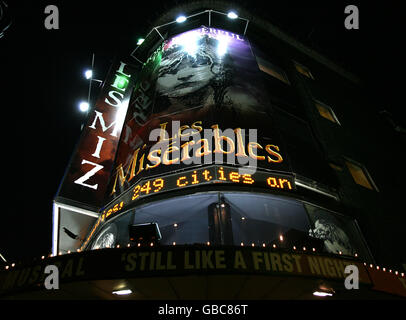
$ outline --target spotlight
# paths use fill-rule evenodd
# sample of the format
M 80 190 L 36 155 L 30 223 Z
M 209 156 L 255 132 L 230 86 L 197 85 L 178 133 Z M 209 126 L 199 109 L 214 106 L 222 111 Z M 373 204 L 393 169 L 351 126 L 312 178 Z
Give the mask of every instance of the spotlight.
M 123 289 L 125 290 L 119 290 L 111 292 L 116 295 L 128 295 L 132 293 L 132 290 L 128 289 Z
M 87 112 L 89 109 L 89 104 L 86 102 L 80 102 L 79 106 L 79 110 L 82 112 Z
M 146 39 L 142 38 L 139 38 L 137 41 L 137 45 L 141 45 L 144 41 Z
M 188 19 L 186 17 L 182 15 L 182 16 L 177 17 L 176 20 L 177 23 L 182 23 Z
M 324 297 L 329 296 L 333 296 L 333 294 L 332 293 L 317 291 L 313 292 L 314 297 L 315 296 Z
M 235 12 L 231 11 L 227 14 L 227 17 L 230 19 L 237 19 L 238 17 L 238 16 Z
M 88 69 L 89 70 L 86 70 L 84 74 L 86 79 L 88 79 L 88 80 L 92 78 L 93 74 L 92 70 Z

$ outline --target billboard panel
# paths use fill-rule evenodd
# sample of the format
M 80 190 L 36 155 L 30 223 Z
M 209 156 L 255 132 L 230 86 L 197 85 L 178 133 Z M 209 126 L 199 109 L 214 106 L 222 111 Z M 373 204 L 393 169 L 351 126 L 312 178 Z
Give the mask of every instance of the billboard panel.
M 156 51 L 145 64 L 132 95 L 119 146 L 113 175 L 108 188 L 107 200 L 112 200 L 140 180 L 171 172 L 218 163 L 264 169 L 289 173 L 291 170 L 277 126 L 274 119 L 264 83 L 260 79 L 260 71 L 248 41 L 239 35 L 219 29 L 202 27 L 183 33 L 165 41 Z
M 101 93 L 94 107 L 90 112 L 87 122 L 84 128 L 79 142 L 57 194 L 56 198 L 58 202 L 63 202 L 67 199 L 82 204 L 87 207 L 95 208 L 95 212 L 102 205 L 111 171 L 113 165 L 122 127 L 127 110 L 132 87 L 136 77 L 134 67 L 120 61 L 113 64 L 106 79 L 102 88 Z

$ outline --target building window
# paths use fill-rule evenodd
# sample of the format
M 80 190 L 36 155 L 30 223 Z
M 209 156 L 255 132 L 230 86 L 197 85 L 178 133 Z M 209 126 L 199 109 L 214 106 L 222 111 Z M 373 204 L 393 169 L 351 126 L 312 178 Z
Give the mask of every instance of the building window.
M 314 78 L 312 74 L 309 69 L 301 64 L 298 63 L 294 61 L 295 67 L 298 72 L 299 72 L 303 75 L 309 78 L 314 80 Z
M 375 190 L 378 191 L 378 190 L 367 170 L 364 166 L 351 160 L 347 159 L 346 158 L 345 162 L 355 182 L 360 185 L 371 190 Z
M 314 102 L 317 109 L 320 115 L 326 119 L 330 120 L 332 122 L 336 123 L 340 125 L 340 123 L 334 112 L 331 107 L 327 106 L 329 105 L 324 104 L 319 101 L 315 100 Z
M 343 171 L 343 168 L 339 165 L 335 163 L 331 162 L 330 161 L 329 165 L 331 168 L 337 171 Z
M 284 71 L 280 68 L 261 58 L 257 56 L 256 55 L 256 59 L 260 70 L 285 83 L 289 85 L 290 85 L 290 83 Z

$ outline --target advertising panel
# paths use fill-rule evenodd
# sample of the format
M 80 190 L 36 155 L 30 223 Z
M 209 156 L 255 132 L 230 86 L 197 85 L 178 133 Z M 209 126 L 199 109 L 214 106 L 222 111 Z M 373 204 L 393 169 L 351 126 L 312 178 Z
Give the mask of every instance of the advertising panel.
M 84 204 L 85 206 L 95 208 L 95 212 L 103 203 L 107 185 L 113 165 L 122 128 L 127 109 L 132 87 L 136 77 L 136 70 L 132 66 L 120 61 L 113 64 L 105 81 L 99 97 L 90 113 L 86 124 L 83 129 L 81 137 L 75 152 L 72 157 L 68 168 L 64 178 L 58 191 L 56 199 L 62 203 L 66 199 Z
M 259 80 L 261 72 L 247 40 L 236 34 L 219 29 L 202 27 L 198 29 L 191 30 L 167 40 L 157 49 L 144 66 L 132 95 L 119 146 L 113 174 L 108 188 L 107 201 L 108 203 L 141 180 L 191 168 L 223 163 L 240 167 L 249 167 L 254 170 L 252 174 L 259 168 L 285 173 L 291 172 L 283 143 L 277 128 L 264 84 Z
M 371 281 L 366 268 L 361 262 L 312 254 L 294 253 L 288 253 L 267 248 L 196 246 L 164 246 L 160 247 L 123 248 L 112 250 L 107 249 L 90 251 L 85 253 L 59 256 L 52 258 L 48 261 L 41 261 L 32 266 L 24 268 L 15 268 L 10 271 L 0 273 L 0 295 L 23 290 L 34 289 L 38 290 L 44 283 L 46 263 L 57 265 L 60 271 L 60 284 L 78 281 L 87 281 L 107 279 L 138 279 L 144 277 L 174 277 L 206 273 L 204 275 L 258 275 L 284 277 L 304 277 L 339 281 L 344 288 L 345 270 L 346 265 L 356 265 L 359 271 L 359 282 L 363 285 L 370 285 Z M 399 291 L 394 294 L 403 294 Z

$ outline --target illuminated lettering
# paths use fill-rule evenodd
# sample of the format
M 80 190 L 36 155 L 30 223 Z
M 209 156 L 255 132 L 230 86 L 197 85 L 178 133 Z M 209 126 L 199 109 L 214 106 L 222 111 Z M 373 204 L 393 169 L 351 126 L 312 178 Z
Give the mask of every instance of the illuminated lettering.
M 206 170 L 204 170 L 202 174 L 204 178 L 206 181 L 210 181 L 212 178 L 212 176 L 210 176 L 210 171 Z
M 160 178 L 155 180 L 154 179 L 153 185 L 156 189 L 155 188 L 154 193 L 159 192 L 164 186 L 164 180 Z
M 161 131 L 160 129 L 160 134 L 158 142 L 167 141 L 169 141 L 169 138 L 166 137 L 167 133 L 166 128 L 167 122 L 163 123 L 160 124 Z
M 240 182 L 239 178 L 240 180 L 240 174 L 239 176 L 238 172 L 231 172 L 229 175 L 229 179 L 233 182 L 239 183 Z
M 169 154 L 173 152 L 176 152 L 176 155 L 178 150 L 179 152 L 179 148 L 176 146 L 172 146 L 165 150 L 165 151 L 163 154 L 163 156 L 162 163 L 166 165 L 170 165 L 172 164 L 179 163 L 179 157 L 177 157 L 171 160 L 169 160 Z
M 114 100 L 114 103 L 107 98 L 105 98 L 105 103 L 110 104 L 108 105 L 118 108 L 122 107 L 121 106 L 121 101 L 124 97 L 125 96 L 121 93 L 116 91 L 110 91 L 108 94 L 109 97 Z
M 269 177 L 267 180 L 267 182 L 269 186 L 275 188 L 273 187 L 277 187 L 279 188 L 277 181 L 278 180 L 274 177 Z
M 283 179 L 279 178 L 279 182 L 280 188 L 284 188 L 284 183 L 286 183 L 288 188 L 289 189 L 290 189 L 291 191 L 292 187 L 290 183 L 287 179 Z
M 200 133 L 203 129 L 203 127 L 202 126 L 198 126 L 195 124 L 202 124 L 202 121 L 198 121 L 194 122 L 191 126 L 191 128 L 197 130 L 196 134 L 197 133 Z
M 278 153 L 279 151 L 279 147 L 275 145 L 266 145 L 265 150 L 271 155 L 276 157 L 277 159 L 275 160 L 268 156 L 268 158 L 267 156 L 268 162 L 279 163 L 281 163 L 283 160 L 282 156 Z M 278 152 L 275 151 L 271 149 L 271 147 L 277 150 Z
M 99 171 L 105 167 L 97 164 L 86 160 L 82 160 L 82 165 L 85 164 L 89 164 L 94 166 L 95 167 L 78 179 L 73 182 L 76 184 L 78 184 L 92 189 L 97 190 L 98 186 L 98 184 L 92 185 L 84 183 L 86 181 L 96 174 Z
M 215 148 L 213 152 L 216 153 L 229 154 L 233 152 L 234 152 L 235 148 L 234 141 L 230 137 L 222 135 L 220 137 L 220 129 L 219 129 L 217 124 L 210 127 L 213 129 L 214 136 L 214 140 Z M 229 150 L 227 151 L 223 150 L 222 147 L 222 140 L 226 142 L 229 146 Z
M 178 187 L 183 187 L 187 185 L 188 184 L 187 177 L 183 176 L 184 177 L 181 177 L 178 179 L 176 183 Z M 181 181 L 183 180 L 187 180 L 186 181 L 182 183 Z
M 236 128 L 234 131 L 236 135 L 237 141 L 237 151 L 236 156 L 239 157 L 248 157 L 246 153 L 245 154 L 245 149 L 243 140 L 241 132 L 241 128 Z
M 159 149 L 157 149 L 152 151 L 148 154 L 147 159 L 151 162 L 156 164 L 152 165 L 147 164 L 146 166 L 146 170 L 152 169 L 156 167 L 160 164 L 161 164 L 161 158 L 154 154 L 160 154 L 161 152 L 161 150 Z
M 106 139 L 107 138 L 103 138 L 99 136 L 98 137 L 98 141 L 95 152 L 92 155 L 93 157 L 100 158 L 100 152 L 103 144 Z
M 263 148 L 259 143 L 255 142 L 249 142 L 248 147 L 248 152 L 250 157 L 254 159 L 261 160 L 265 160 L 265 156 L 260 156 L 256 155 L 253 151 L 253 148 L 257 149 L 258 148 L 263 149 Z
M 246 184 L 253 184 L 255 182 L 250 174 L 246 174 L 242 175 L 243 179 L 243 183 Z
M 98 119 L 99 120 L 103 133 L 109 129 L 115 124 L 114 129 L 111 134 L 113 136 L 117 137 L 117 135 L 119 128 L 116 123 L 116 121 L 112 122 L 109 126 L 106 126 L 106 124 L 104 120 L 103 115 L 102 113 L 95 110 L 96 115 L 92 124 L 92 125 L 89 126 L 89 128 L 96 129 L 96 124 Z
M 197 179 L 197 175 L 195 170 L 192 175 L 193 181 L 192 182 L 193 186 L 194 184 L 198 184 L 199 182 Z
M 187 142 L 181 146 L 182 150 L 182 157 L 181 162 L 185 163 L 189 160 L 191 159 L 190 156 L 190 151 L 189 146 L 194 145 L 195 143 L 195 141 L 190 141 L 188 142 Z
M 141 187 L 142 186 L 138 185 L 134 188 L 133 193 L 132 200 L 134 201 L 136 199 L 140 196 L 139 192 L 140 192 Z
M 202 146 L 196 150 L 195 155 L 195 156 L 199 158 L 203 156 L 205 156 L 211 154 L 212 151 L 209 148 L 209 143 L 208 139 L 201 139 L 195 143 L 197 146 L 200 142 L 202 145 Z M 203 153 L 202 151 L 203 148 Z
M 151 189 L 150 185 L 150 181 L 146 182 L 141 188 L 140 191 L 145 193 L 147 195 L 150 193 Z
M 144 170 L 144 162 L 145 154 L 143 154 L 140 159 L 139 164 L 139 169 L 136 174 L 137 175 L 142 171 Z
M 219 179 L 225 181 L 226 181 L 226 179 L 224 175 L 223 167 L 221 167 L 218 171 L 219 175 L 220 175 Z

